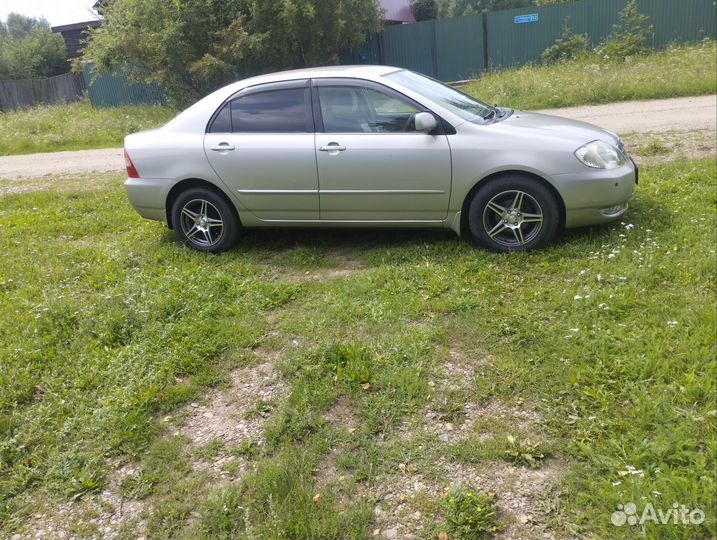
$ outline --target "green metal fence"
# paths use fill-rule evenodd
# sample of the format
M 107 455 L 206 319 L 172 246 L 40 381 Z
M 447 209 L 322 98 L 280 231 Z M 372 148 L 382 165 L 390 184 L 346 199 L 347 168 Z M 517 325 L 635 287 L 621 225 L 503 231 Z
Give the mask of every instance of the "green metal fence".
M 92 64 L 85 64 L 83 73 L 90 101 L 94 107 L 113 107 L 125 105 L 141 105 L 166 104 L 166 98 L 163 89 L 157 84 L 147 84 L 130 82 L 125 72 L 121 70 L 95 76 Z
M 474 15 L 436 21 L 436 39 L 437 69 L 434 74 L 436 78 L 446 81 L 462 80 L 479 75 L 485 68 L 485 38 L 483 17 L 479 15 Z
M 626 0 L 583 0 L 557 5 L 491 12 L 487 14 L 489 64 L 491 68 L 505 67 L 540 61 L 542 52 L 560 37 L 565 19 L 569 17 L 571 27 L 575 33 L 587 33 L 593 45 L 597 45 L 611 33 L 613 25 L 618 21 L 618 12 L 626 6 Z M 654 30 L 650 45 L 660 49 L 671 42 L 694 42 L 706 37 L 715 38 L 715 6 L 713 0 L 638 0 L 639 11 L 648 16 Z
M 570 18 L 570 25 L 575 33 L 588 33 L 594 46 L 599 44 L 611 31 L 618 18 L 618 12 L 625 7 L 627 0 L 581 0 L 556 5 L 506 10 L 477 15 L 387 27 L 381 34 L 372 35 L 362 51 L 347 53 L 342 59 L 342 63 L 379 63 L 412 69 L 446 81 L 463 79 L 480 74 L 483 70 L 513 66 L 540 61 L 542 52 L 561 36 L 566 18 Z M 659 49 L 672 42 L 694 42 L 706 38 L 716 39 L 716 13 L 714 0 L 638 0 L 639 11 L 647 16 L 654 29 L 649 45 Z
M 402 67 L 433 76 L 442 80 L 459 80 L 479 74 L 485 69 L 485 43 L 482 17 L 477 15 L 403 25 L 396 25 L 385 28 L 383 32 L 370 35 L 362 48 L 355 51 L 345 51 L 341 57 L 341 64 L 381 64 Z

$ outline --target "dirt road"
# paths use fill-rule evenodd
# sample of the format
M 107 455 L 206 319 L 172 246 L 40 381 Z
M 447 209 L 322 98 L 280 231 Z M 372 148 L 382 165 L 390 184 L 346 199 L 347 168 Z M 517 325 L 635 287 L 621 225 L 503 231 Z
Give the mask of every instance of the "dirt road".
M 716 130 L 717 120 L 717 95 L 679 98 L 644 101 L 630 101 L 601 105 L 574 107 L 537 111 L 589 122 L 619 134 L 635 132 L 690 131 L 700 129 Z
M 620 102 L 606 105 L 573 107 L 538 111 L 590 122 L 617 133 L 644 132 L 686 131 L 708 129 L 714 131 L 716 127 L 717 109 L 717 95 L 660 100 Z M 35 178 L 52 174 L 77 174 L 93 172 L 120 171 L 124 168 L 122 149 L 100 149 L 95 150 L 72 151 L 0 157 L 0 179 Z
M 123 150 L 119 148 L 112 149 L 100 149 L 43 153 L 0 157 L 0 179 L 35 178 L 47 175 L 58 175 L 77 174 L 93 172 L 119 171 L 124 168 Z

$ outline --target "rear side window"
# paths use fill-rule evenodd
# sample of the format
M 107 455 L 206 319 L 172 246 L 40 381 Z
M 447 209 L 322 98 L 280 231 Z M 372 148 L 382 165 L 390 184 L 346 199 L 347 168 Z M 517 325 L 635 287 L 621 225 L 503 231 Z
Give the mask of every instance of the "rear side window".
M 231 123 L 233 132 L 302 132 L 311 131 L 308 122 L 310 118 L 307 109 L 306 96 L 307 90 L 303 88 L 291 88 L 255 93 L 240 97 L 231 102 Z
M 222 108 L 217 114 L 214 118 L 211 125 L 208 130 L 208 132 L 213 133 L 229 133 L 232 131 L 231 126 L 231 120 L 229 102 L 222 107 Z

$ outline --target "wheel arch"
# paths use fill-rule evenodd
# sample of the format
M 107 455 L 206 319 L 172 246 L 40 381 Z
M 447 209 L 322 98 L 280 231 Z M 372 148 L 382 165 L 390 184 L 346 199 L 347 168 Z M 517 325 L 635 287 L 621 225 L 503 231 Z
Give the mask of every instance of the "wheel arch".
M 465 197 L 461 207 L 461 235 L 464 235 L 468 229 L 468 209 L 473 198 L 478 191 L 484 186 L 492 181 L 505 176 L 518 175 L 530 178 L 539 182 L 549 190 L 555 198 L 560 212 L 558 230 L 564 229 L 566 218 L 566 207 L 563 199 L 555 187 L 548 181 L 540 175 L 530 172 L 522 170 L 502 170 L 486 176 L 477 181 L 469 191 Z
M 167 195 L 165 205 L 165 211 L 167 224 L 170 229 L 173 229 L 172 216 L 172 208 L 177 198 L 184 192 L 189 189 L 199 187 L 208 189 L 224 199 L 232 210 L 240 225 L 241 225 L 241 219 L 235 204 L 227 194 L 213 183 L 197 178 L 189 178 L 176 183 L 170 190 Z

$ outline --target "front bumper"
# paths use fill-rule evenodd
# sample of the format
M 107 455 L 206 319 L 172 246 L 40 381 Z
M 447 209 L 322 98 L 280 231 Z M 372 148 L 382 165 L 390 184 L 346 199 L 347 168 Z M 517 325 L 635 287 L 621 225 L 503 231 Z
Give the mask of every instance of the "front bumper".
M 577 174 L 563 174 L 553 176 L 565 204 L 566 212 L 566 228 L 571 228 L 610 222 L 622 216 L 628 208 L 628 202 L 634 193 L 638 177 L 638 171 L 636 165 L 631 160 L 623 166 L 613 170 L 592 170 Z

